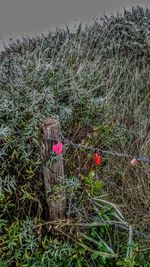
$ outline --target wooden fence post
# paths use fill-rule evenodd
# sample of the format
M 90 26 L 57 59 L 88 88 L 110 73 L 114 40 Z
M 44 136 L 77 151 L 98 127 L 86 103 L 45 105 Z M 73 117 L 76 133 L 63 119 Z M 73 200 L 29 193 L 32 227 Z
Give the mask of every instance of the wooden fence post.
M 58 141 L 56 140 L 60 140 L 60 127 L 59 118 L 57 117 L 52 117 L 44 120 L 42 124 L 41 131 L 41 146 L 42 144 L 41 150 L 42 156 L 44 160 L 43 165 L 44 176 L 44 180 L 47 198 L 47 201 L 49 209 L 49 216 L 51 221 L 59 220 L 60 219 L 64 219 L 65 217 L 66 199 L 64 187 L 64 173 L 63 158 L 62 154 L 58 155 L 54 155 L 52 151 L 52 145 Z

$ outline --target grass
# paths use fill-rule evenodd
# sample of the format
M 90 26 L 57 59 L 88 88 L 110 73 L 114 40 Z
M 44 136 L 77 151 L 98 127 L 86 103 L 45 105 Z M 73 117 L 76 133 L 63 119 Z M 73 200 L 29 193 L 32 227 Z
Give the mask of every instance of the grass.
M 149 36 L 150 10 L 137 7 L 130 11 L 124 10 L 123 14 L 108 17 L 104 16 L 96 20 L 90 25 L 79 25 L 73 33 L 68 30 L 57 30 L 45 36 L 20 40 L 5 46 L 5 51 L 0 54 L 0 81 L 1 85 L 0 94 L 0 158 L 1 162 L 0 177 L 0 223 L 1 227 L 0 266 L 100 266 L 150 266 L 149 249 L 149 188 L 149 165 L 140 163 L 134 169 L 127 159 L 103 155 L 102 165 L 98 168 L 93 167 L 91 153 L 68 146 L 64 146 L 64 160 L 66 179 L 67 205 L 66 220 L 61 222 L 48 222 L 48 209 L 43 181 L 42 162 L 40 154 L 40 142 L 39 138 L 41 121 L 46 117 L 59 114 L 61 125 L 62 134 L 71 141 L 99 147 L 103 149 L 136 155 L 144 155 L 149 158 L 150 144 L 150 114 L 149 65 L 150 61 L 149 48 Z

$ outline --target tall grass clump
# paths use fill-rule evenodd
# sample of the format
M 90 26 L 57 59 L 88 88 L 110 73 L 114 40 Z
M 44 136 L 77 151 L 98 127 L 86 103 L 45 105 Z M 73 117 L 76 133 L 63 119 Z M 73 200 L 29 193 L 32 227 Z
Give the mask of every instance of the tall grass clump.
M 92 152 L 64 145 L 64 160 L 66 180 L 65 187 L 67 194 L 66 221 L 48 222 L 48 209 L 43 181 L 42 162 L 40 154 L 40 126 L 43 119 L 55 115 L 59 115 L 61 124 L 62 135 L 71 141 L 101 148 L 101 149 L 134 155 L 144 155 L 150 158 L 150 81 L 149 77 L 150 69 L 150 10 L 137 7 L 114 16 L 104 16 L 96 20 L 90 25 L 79 25 L 74 31 L 66 30 L 57 30 L 41 37 L 26 38 L 5 44 L 0 56 L 0 159 L 1 163 L 0 174 L 0 233 L 1 237 L 0 256 L 0 266 L 130 266 L 150 266 L 149 247 L 149 233 L 150 217 L 149 213 L 150 187 L 149 183 L 150 173 L 148 164 L 140 163 L 134 169 L 130 164 L 130 160 L 113 156 L 102 155 L 103 159 L 101 166 L 96 169 L 92 162 Z

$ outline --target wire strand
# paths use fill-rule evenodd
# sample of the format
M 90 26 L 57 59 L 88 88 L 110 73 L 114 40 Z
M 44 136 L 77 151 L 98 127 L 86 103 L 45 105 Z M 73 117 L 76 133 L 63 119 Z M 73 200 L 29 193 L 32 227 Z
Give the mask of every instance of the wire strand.
M 80 144 L 73 143 L 73 142 L 67 139 L 61 135 L 61 139 L 59 139 L 59 141 L 60 141 L 65 144 L 68 144 L 74 147 L 75 148 L 83 148 L 87 150 L 96 151 L 100 153 L 109 155 L 119 157 L 127 158 L 131 159 L 135 158 L 137 161 L 141 161 L 141 162 L 150 164 L 150 159 L 149 159 L 144 156 L 135 156 L 124 153 L 119 153 L 114 151 L 113 153 L 113 151 L 103 150 L 97 147 L 93 147 Z M 58 141 L 58 139 L 57 140 L 55 139 L 43 139 L 46 141 Z

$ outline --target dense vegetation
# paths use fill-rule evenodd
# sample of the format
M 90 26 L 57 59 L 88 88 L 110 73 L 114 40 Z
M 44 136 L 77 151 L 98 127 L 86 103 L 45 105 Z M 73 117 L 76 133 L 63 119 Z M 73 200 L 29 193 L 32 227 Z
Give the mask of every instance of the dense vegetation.
M 42 161 L 40 153 L 40 126 L 43 119 L 59 113 L 62 134 L 74 142 L 96 146 L 106 150 L 129 154 L 150 156 L 150 10 L 137 7 L 130 11 L 124 10 L 123 14 L 108 17 L 104 16 L 96 20 L 90 25 L 79 25 L 72 33 L 68 28 L 64 30 L 57 30 L 41 37 L 27 38 L 5 45 L 5 51 L 1 52 L 0 60 L 0 164 L 0 267 L 9 266 L 28 266 L 37 267 L 54 266 L 59 267 L 66 266 L 106 266 L 150 266 L 149 248 L 150 236 L 149 232 L 150 220 L 149 209 L 150 193 L 150 171 L 148 164 L 140 163 L 135 167 L 130 166 L 130 160 L 109 155 L 102 155 L 103 159 L 102 164 L 96 168 L 92 162 L 92 153 L 66 145 L 64 147 L 64 159 L 66 179 L 65 186 L 67 197 L 66 221 L 52 223 L 48 222 L 48 211 L 43 180 Z

